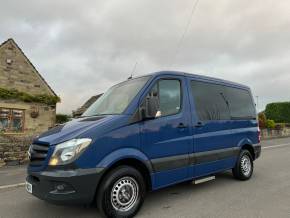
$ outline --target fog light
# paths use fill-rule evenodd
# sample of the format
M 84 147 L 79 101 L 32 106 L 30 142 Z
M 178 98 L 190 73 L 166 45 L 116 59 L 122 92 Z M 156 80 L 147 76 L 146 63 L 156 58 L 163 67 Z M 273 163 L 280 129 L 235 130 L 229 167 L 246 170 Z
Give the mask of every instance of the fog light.
M 53 189 L 55 189 L 50 192 L 52 194 L 68 194 L 75 193 L 75 191 L 73 187 L 69 184 L 62 182 L 54 182 Z
M 63 191 L 65 188 L 65 184 L 61 184 L 56 186 L 56 190 L 61 191 Z

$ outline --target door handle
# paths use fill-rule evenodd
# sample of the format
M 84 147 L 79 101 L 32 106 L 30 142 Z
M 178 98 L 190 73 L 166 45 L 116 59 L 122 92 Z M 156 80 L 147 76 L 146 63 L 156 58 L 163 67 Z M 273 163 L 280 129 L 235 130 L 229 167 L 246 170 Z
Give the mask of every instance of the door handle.
M 205 126 L 204 125 L 203 123 L 199 121 L 200 122 L 196 122 L 198 123 L 194 126 L 198 128 Z
M 184 123 L 179 123 L 177 127 L 177 128 L 181 128 L 182 129 L 187 128 L 186 124 L 185 126 Z

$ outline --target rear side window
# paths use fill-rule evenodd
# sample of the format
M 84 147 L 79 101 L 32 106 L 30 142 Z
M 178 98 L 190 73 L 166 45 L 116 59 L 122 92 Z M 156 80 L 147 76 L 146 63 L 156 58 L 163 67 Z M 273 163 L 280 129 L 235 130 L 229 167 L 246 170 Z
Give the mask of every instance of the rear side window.
M 191 81 L 191 86 L 193 98 L 194 98 L 196 111 L 199 119 L 204 121 L 209 120 L 219 120 L 252 119 L 256 117 L 254 105 L 249 91 L 241 89 L 235 88 L 209 83 L 197 81 Z
M 229 87 L 225 87 L 225 95 L 230 107 L 231 117 L 233 119 L 252 119 L 256 118 L 256 116 L 255 107 L 250 93 L 246 90 L 235 88 Z
M 195 102 L 195 106 L 197 114 L 200 120 L 226 120 L 230 119 L 230 115 L 228 106 L 225 97 L 223 93 L 224 88 L 223 86 L 214 84 L 196 81 L 191 81 L 191 84 L 192 94 L 194 98 Z

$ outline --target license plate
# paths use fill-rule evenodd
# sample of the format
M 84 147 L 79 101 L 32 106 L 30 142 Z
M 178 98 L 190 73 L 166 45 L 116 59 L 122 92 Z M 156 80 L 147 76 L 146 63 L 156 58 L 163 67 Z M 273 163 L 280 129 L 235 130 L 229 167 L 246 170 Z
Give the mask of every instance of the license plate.
M 31 184 L 28 182 L 26 182 L 26 188 L 27 192 L 32 193 L 32 184 Z

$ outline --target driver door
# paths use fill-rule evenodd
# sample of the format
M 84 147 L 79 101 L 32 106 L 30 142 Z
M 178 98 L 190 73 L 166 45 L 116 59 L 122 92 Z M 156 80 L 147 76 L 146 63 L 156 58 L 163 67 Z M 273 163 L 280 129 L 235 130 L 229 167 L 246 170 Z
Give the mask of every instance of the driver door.
M 191 141 L 189 131 L 190 114 L 188 108 L 188 97 L 185 85 L 185 79 L 181 75 L 168 78 L 160 78 L 155 81 L 145 99 L 152 98 L 156 98 L 152 102 L 156 101 L 156 117 L 154 118 L 143 121 L 141 125 L 141 139 L 143 152 L 150 158 L 154 170 L 153 189 L 158 188 L 184 180 L 189 177 L 189 172 L 188 168 L 189 160 L 189 152 Z

